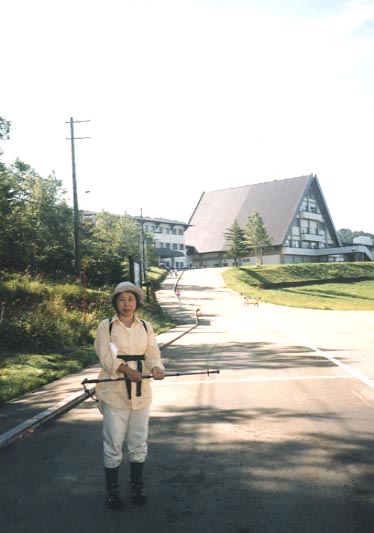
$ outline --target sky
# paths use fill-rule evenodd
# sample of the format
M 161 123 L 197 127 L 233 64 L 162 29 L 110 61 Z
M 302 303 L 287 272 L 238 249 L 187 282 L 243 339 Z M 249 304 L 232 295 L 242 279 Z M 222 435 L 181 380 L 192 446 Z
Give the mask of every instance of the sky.
M 44 178 L 53 171 L 66 189 L 72 206 L 72 175 L 69 118 L 79 121 L 74 126 L 75 137 L 90 137 L 75 141 L 79 209 L 167 218 L 188 222 L 203 192 L 316 173 L 336 228 L 374 233 L 374 1 L 302 0 L 62 0 L 0 0 L 0 114 L 12 123 L 10 140 L 2 142 L 3 161 L 10 163 L 18 158 L 32 166 Z

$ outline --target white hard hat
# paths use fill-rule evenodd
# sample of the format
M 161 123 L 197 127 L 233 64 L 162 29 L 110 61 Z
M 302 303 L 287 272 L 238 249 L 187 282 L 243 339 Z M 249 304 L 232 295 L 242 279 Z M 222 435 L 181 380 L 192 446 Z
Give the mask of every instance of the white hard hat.
M 131 282 L 127 281 L 126 281 L 119 283 L 115 288 L 110 298 L 112 303 L 113 303 L 114 297 L 120 293 L 125 292 L 131 292 L 138 296 L 138 298 L 139 304 L 143 303 L 145 295 L 143 290 L 142 289 Z

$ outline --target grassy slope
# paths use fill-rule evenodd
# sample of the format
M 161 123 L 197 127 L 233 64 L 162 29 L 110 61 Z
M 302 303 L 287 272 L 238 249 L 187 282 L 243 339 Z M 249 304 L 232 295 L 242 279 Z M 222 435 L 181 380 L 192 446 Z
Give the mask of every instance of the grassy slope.
M 97 358 L 93 348 L 93 337 L 96 327 L 100 320 L 113 314 L 113 309 L 108 303 L 109 292 L 100 295 L 100 300 L 90 301 L 93 327 L 89 344 L 71 349 L 64 349 L 63 353 L 56 347 L 40 354 L 35 350 L 22 351 L 9 349 L 0 347 L 0 403 L 35 390 L 48 383 L 93 364 L 97 364 Z M 59 311 L 62 317 L 68 313 L 67 308 L 63 306 L 63 300 L 69 299 L 71 308 L 72 291 L 74 296 L 77 288 L 73 286 L 56 284 L 52 286 L 46 283 L 26 280 L 25 277 L 9 276 L 0 288 L 0 295 L 5 295 L 12 300 L 19 306 L 24 302 L 31 312 L 34 305 L 36 314 L 38 303 L 50 297 L 49 293 L 62 293 L 63 297 L 59 299 Z M 153 290 L 151 290 L 150 301 L 140 309 L 138 315 L 152 322 L 156 334 L 166 331 L 175 326 L 175 321 L 165 313 L 155 300 Z M 165 275 L 165 270 L 154 268 L 147 274 L 154 288 L 156 288 Z M 85 320 L 83 312 L 75 311 L 79 316 L 81 320 Z M 14 335 L 16 329 L 11 327 L 10 332 Z M 77 302 L 81 300 L 79 293 L 76 297 Z M 15 325 L 14 318 L 11 325 Z
M 275 304 L 288 306 L 321 309 L 350 310 L 374 310 L 374 263 L 321 263 L 317 264 L 301 264 L 251 267 L 233 268 L 224 272 L 224 280 L 229 287 L 242 294 L 260 297 L 262 301 Z

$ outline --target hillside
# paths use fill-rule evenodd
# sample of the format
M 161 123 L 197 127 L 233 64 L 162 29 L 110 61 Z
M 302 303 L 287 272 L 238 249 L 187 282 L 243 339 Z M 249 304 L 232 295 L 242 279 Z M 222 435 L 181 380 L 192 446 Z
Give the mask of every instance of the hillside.
M 223 276 L 227 285 L 241 294 L 259 297 L 262 301 L 279 305 L 320 309 L 353 310 L 374 310 L 374 263 L 323 263 L 311 264 L 275 265 L 265 265 L 254 267 L 243 267 L 233 268 L 225 271 Z
M 58 283 L 23 275 L 0 272 L 0 300 L 1 304 L 0 337 L 0 403 L 37 389 L 43 385 L 97 362 L 93 346 L 95 332 L 100 320 L 112 315 L 114 311 L 109 302 L 111 288 L 91 289 L 75 283 Z M 138 316 L 151 321 L 157 334 L 172 328 L 176 324 L 160 307 L 155 298 L 155 291 L 165 275 L 165 271 L 154 267 L 148 271 L 148 278 L 151 282 L 149 299 L 139 311 Z

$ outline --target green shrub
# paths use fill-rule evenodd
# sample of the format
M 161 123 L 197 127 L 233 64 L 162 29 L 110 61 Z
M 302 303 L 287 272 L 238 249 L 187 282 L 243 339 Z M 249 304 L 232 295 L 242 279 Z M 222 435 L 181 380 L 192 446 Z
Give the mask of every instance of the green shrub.
M 72 285 L 64 285 L 44 286 L 39 282 L 30 281 L 26 278 L 22 280 L 17 278 L 0 283 L 0 294 L 4 297 L 5 307 L 3 320 L 0 326 L 0 347 L 14 350 L 37 351 L 44 353 L 52 349 L 57 349 L 64 352 L 75 346 L 80 346 L 92 342 L 95 328 L 98 322 L 97 311 L 106 304 L 107 296 L 97 291 L 91 291 Z
M 77 284 L 59 283 L 51 283 L 25 276 L 0 273 L 0 301 L 5 302 L 5 310 L 2 323 L 0 325 L 0 350 L 13 350 L 31 353 L 35 352 L 44 353 L 54 350 L 64 353 L 76 347 L 88 345 L 92 345 L 98 324 L 102 319 L 112 316 L 114 311 L 109 301 L 109 296 L 112 289 L 100 290 L 89 289 Z M 160 281 L 165 274 L 163 270 L 153 268 L 149 273 L 150 285 L 149 291 L 150 299 L 139 311 L 139 315 L 154 322 L 156 334 L 171 328 L 175 323 L 161 309 L 156 302 L 154 291 L 159 287 Z
M 98 290 L 88 289 L 76 284 L 52 284 L 45 281 L 32 279 L 27 276 L 14 275 L 0 272 L 0 301 L 6 301 L 5 312 L 0 327 L 0 403 L 36 389 L 49 382 L 97 362 L 93 347 L 93 342 L 98 324 L 102 319 L 112 316 L 114 311 L 108 299 L 113 287 Z M 139 311 L 139 316 L 151 320 L 157 334 L 176 325 L 161 309 L 156 302 L 154 291 L 158 288 L 165 271 L 154 268 L 150 275 L 150 299 Z

